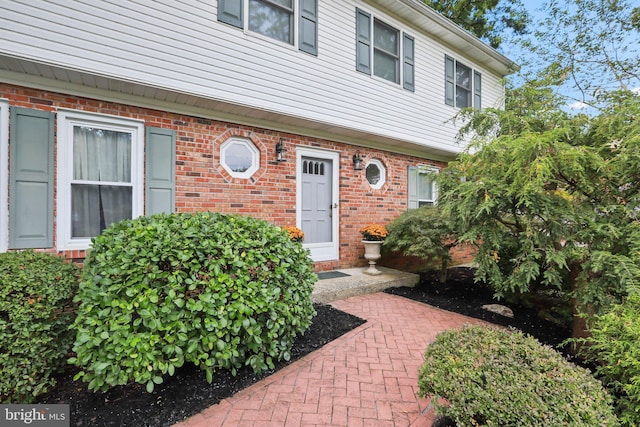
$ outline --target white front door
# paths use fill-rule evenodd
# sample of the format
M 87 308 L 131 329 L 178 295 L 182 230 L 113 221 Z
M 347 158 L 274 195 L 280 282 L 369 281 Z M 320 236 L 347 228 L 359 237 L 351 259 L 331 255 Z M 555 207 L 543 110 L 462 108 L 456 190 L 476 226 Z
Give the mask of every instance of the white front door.
M 330 152 L 299 147 L 297 151 L 297 223 L 304 233 L 304 246 L 310 250 L 313 261 L 321 261 L 338 259 L 338 225 L 339 221 L 338 208 L 338 177 L 339 153 Z

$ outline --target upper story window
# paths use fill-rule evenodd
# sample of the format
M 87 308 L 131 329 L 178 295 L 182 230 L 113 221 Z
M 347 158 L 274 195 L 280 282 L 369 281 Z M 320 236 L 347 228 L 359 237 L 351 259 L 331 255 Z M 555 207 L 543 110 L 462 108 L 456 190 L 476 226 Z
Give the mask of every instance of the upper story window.
M 379 77 L 397 84 L 402 84 L 405 89 L 414 91 L 414 38 L 366 12 L 356 8 L 356 69 L 361 72 Z
M 248 23 L 249 30 L 253 31 L 286 43 L 293 44 L 293 19 L 294 13 L 293 4 L 293 0 L 278 0 L 274 1 L 264 0 L 249 0 L 248 12 L 249 11 Z
M 297 46 L 300 50 L 317 56 L 317 45 L 318 19 L 317 0 L 218 0 L 218 20 L 242 29 L 247 29 L 251 31 L 291 45 Z
M 477 109 L 481 109 L 481 74 L 477 71 L 473 70 L 469 67 L 450 57 L 445 55 L 445 104 L 460 108 L 473 107 Z

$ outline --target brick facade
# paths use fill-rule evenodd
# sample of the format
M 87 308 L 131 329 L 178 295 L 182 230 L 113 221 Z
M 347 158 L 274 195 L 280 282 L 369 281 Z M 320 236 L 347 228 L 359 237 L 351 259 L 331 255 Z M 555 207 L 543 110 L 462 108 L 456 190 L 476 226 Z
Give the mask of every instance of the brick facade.
M 379 263 L 380 265 L 404 271 L 417 273 L 440 268 L 440 264 L 434 262 L 428 263 L 419 258 L 411 256 L 406 256 L 396 253 L 384 253 Z M 473 263 L 475 255 L 475 248 L 470 245 L 463 245 L 451 249 L 450 253 L 452 257 L 451 262 L 451 266 Z
M 177 212 L 212 211 L 249 215 L 269 221 L 279 226 L 296 225 L 296 147 L 303 146 L 340 152 L 339 177 L 339 213 L 340 217 L 339 240 L 339 260 L 316 263 L 317 271 L 366 265 L 359 228 L 368 223 L 388 223 L 407 209 L 407 169 L 408 165 L 425 164 L 442 167 L 444 163 L 386 151 L 364 148 L 328 140 L 318 139 L 289 133 L 120 104 L 9 85 L 0 83 L 0 98 L 7 98 L 10 106 L 52 111 L 63 108 L 143 120 L 146 125 L 176 130 L 176 208 Z M 232 136 L 249 137 L 260 152 L 260 169 L 249 179 L 239 179 L 230 176 L 220 164 L 220 145 Z M 380 190 L 373 190 L 367 181 L 364 170 L 354 171 L 352 157 L 358 148 L 365 162 L 376 157 L 386 166 L 386 183 Z M 274 146 L 282 139 L 287 152 L 287 162 L 276 162 Z M 68 251 L 63 254 L 70 258 L 84 258 L 84 251 Z

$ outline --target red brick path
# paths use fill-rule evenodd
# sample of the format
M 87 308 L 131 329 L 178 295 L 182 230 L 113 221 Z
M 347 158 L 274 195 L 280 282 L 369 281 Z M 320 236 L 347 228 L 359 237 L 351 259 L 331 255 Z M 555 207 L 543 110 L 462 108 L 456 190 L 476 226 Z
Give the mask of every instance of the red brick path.
M 479 321 L 383 292 L 353 297 L 332 303 L 336 308 L 367 320 L 365 324 L 270 376 L 179 424 L 173 427 L 310 426 L 346 426 L 350 427 L 371 426 L 430 426 L 434 417 L 433 410 L 428 410 L 428 400 L 417 397 L 417 380 L 423 354 L 428 344 L 443 330 L 459 327 L 466 323 L 478 323 Z

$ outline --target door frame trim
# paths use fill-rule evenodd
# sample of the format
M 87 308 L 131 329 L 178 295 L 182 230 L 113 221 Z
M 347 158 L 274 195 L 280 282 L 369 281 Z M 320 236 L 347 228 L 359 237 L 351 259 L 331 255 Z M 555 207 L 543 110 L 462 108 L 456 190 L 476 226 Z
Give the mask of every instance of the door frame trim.
M 302 219 L 302 157 L 313 157 L 332 161 L 332 197 L 331 204 L 335 206 L 338 205 L 336 209 L 336 214 L 332 215 L 332 245 L 322 244 L 303 244 L 303 246 L 311 251 L 311 259 L 315 262 L 321 261 L 338 260 L 339 258 L 339 189 L 340 163 L 340 153 L 335 151 L 319 149 L 308 147 L 298 146 L 296 149 L 296 226 L 301 229 Z

